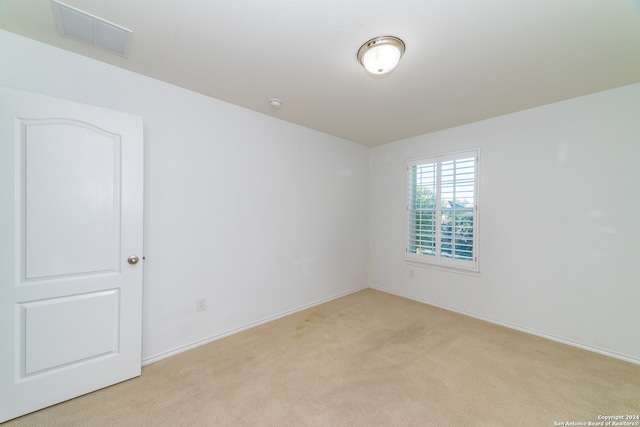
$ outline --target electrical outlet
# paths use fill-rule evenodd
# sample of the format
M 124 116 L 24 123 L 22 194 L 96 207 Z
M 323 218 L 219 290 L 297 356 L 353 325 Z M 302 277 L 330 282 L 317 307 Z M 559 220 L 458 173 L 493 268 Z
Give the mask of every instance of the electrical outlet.
M 206 310 L 206 298 L 198 298 L 196 301 L 196 311 L 202 311 Z

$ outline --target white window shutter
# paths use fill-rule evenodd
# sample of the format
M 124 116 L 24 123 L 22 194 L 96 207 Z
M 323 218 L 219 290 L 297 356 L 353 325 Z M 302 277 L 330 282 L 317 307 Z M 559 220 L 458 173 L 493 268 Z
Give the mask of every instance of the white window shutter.
M 408 260 L 468 269 L 477 271 L 478 188 L 477 184 L 478 168 L 478 152 L 474 151 L 409 161 L 407 167 L 407 241 L 406 256 Z

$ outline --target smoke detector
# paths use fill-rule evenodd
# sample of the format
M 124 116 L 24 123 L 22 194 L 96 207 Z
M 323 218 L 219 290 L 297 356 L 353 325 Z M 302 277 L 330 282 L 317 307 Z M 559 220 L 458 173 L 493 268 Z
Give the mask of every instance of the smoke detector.
M 269 105 L 270 105 L 272 109 L 276 110 L 280 108 L 282 104 L 282 101 L 276 98 L 273 98 L 269 100 Z

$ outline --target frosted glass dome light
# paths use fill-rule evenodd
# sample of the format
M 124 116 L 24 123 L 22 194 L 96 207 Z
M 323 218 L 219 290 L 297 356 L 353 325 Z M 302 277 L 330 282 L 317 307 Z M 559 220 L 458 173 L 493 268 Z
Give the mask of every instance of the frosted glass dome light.
M 387 73 L 393 70 L 398 64 L 400 59 L 405 51 L 405 44 L 401 39 L 391 36 L 384 36 L 372 39 L 363 44 L 358 51 L 357 56 L 359 61 L 365 68 L 369 72 L 373 74 L 379 75 Z

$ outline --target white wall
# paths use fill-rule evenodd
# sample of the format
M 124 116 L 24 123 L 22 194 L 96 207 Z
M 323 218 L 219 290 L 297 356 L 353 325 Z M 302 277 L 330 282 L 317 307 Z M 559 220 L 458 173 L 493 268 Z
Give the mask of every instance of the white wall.
M 483 318 L 640 363 L 640 340 L 638 334 L 640 323 L 640 280 L 638 272 L 640 242 L 640 84 L 629 86 L 389 144 L 372 149 L 370 175 L 370 286 Z M 426 268 L 408 266 L 404 261 L 405 211 L 405 169 L 407 159 L 458 151 L 480 147 L 480 275 L 473 276 Z M 414 270 L 415 278 L 409 278 L 409 268 Z
M 640 341 L 638 337 L 640 288 L 635 266 L 640 258 L 640 199 L 636 186 L 640 179 L 640 84 L 397 142 L 371 149 L 281 121 L 51 47 L 0 30 L 0 84 L 141 115 L 145 121 L 145 281 L 143 358 L 149 361 L 292 310 L 359 289 L 367 284 L 367 255 L 370 286 L 640 362 Z M 470 276 L 414 266 L 415 278 L 409 278 L 404 258 L 405 206 L 405 163 L 407 159 L 477 147 L 481 149 L 480 275 Z M 195 299 L 207 297 L 207 311 L 195 313 Z
M 141 115 L 145 123 L 145 260 L 143 359 L 149 361 L 270 318 L 356 290 L 366 286 L 368 179 L 368 148 L 260 114 L 2 31 L 0 31 L 1 85 Z M 198 297 L 207 297 L 207 311 L 195 313 L 195 303 Z

